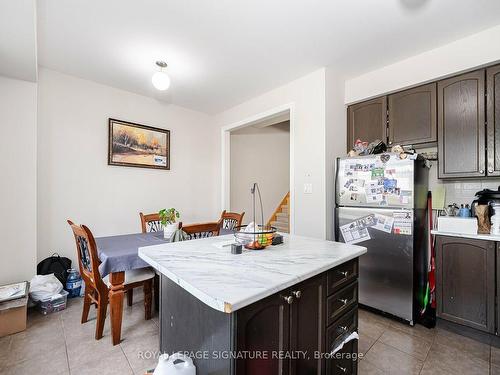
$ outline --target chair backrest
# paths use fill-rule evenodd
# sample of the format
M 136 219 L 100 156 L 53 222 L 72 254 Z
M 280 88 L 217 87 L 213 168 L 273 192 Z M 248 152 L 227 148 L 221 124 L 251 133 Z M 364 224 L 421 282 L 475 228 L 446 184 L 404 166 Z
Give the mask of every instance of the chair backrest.
M 207 223 L 203 223 L 183 225 L 184 224 L 180 223 L 181 227 L 180 228 L 187 234 L 189 239 L 195 239 L 211 237 L 219 235 L 219 222 L 209 222 Z
M 236 227 L 242 225 L 242 222 L 245 212 L 239 213 L 232 212 L 228 212 L 224 210 L 221 215 L 220 221 L 220 228 L 232 230 Z
M 67 221 L 73 232 L 76 244 L 77 253 L 80 273 L 87 286 L 91 286 L 95 289 L 101 290 L 101 288 L 107 288 L 102 279 L 98 268 L 100 264 L 98 256 L 96 243 L 93 235 L 89 228 L 84 225 L 77 225 L 68 219 Z
M 143 233 L 162 231 L 163 227 L 161 223 L 160 218 L 158 213 L 148 214 L 144 215 L 141 211 L 140 215 L 142 232 Z

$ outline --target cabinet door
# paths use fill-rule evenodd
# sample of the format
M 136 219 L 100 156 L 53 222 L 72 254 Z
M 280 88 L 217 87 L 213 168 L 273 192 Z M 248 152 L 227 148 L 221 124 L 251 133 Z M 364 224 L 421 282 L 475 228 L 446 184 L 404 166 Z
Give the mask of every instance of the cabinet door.
M 484 176 L 486 171 L 485 162 L 485 70 L 480 70 L 438 82 L 438 152 L 439 178 L 448 178 Z
M 437 126 L 437 112 L 436 83 L 426 85 L 396 93 L 388 96 L 389 126 L 389 134 L 388 145 L 412 145 L 425 143 L 436 142 L 437 138 L 436 130 Z
M 440 318 L 488 332 L 495 333 L 495 242 L 491 241 L 467 239 L 452 237 L 438 236 L 436 253 L 437 279 L 436 287 L 437 297 L 437 314 Z
M 487 91 L 488 95 L 487 100 L 487 152 L 488 174 L 490 176 L 500 176 L 500 65 L 487 69 Z
M 349 106 L 348 109 L 348 129 L 347 149 L 351 150 L 357 138 L 363 141 L 371 142 L 377 139 L 386 142 L 387 112 L 387 109 L 386 96 Z
M 245 360 L 241 359 L 236 359 L 236 375 L 275 374 L 285 375 L 289 374 L 289 370 L 290 362 L 288 358 L 279 359 L 272 353 L 288 352 L 290 340 L 289 334 L 290 328 L 290 305 L 283 298 L 280 294 L 276 294 L 237 311 L 236 320 L 236 341 L 237 351 L 241 353 L 263 353 L 267 354 L 267 358 L 257 358 L 251 357 Z
M 307 357 L 292 360 L 291 365 L 291 375 L 321 375 L 323 372 L 323 365 L 324 361 L 320 358 L 315 358 L 315 353 L 323 353 L 325 325 L 325 308 L 326 286 L 326 278 L 324 274 L 320 276 L 310 279 L 296 286 L 292 289 L 291 293 L 296 299 L 290 307 L 290 322 L 291 332 L 290 339 L 292 352 L 307 352 Z

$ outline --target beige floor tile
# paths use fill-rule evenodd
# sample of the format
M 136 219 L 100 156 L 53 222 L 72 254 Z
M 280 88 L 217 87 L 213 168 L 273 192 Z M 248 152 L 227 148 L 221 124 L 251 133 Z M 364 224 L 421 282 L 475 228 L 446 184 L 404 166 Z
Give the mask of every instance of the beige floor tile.
M 10 352 L 11 343 L 12 339 L 12 336 L 6 336 L 1 338 L 0 339 L 0 370 L 4 367 L 6 366 Z
M 432 346 L 427 357 L 425 369 L 430 374 L 436 373 L 437 369 L 441 370 L 444 374 L 451 373 L 456 374 L 479 375 L 483 374 L 486 375 L 489 371 L 489 362 L 475 356 L 468 352 L 464 352 L 453 347 L 445 345 L 435 342 Z
M 141 336 L 135 337 L 132 339 L 125 339 L 120 345 L 127 358 L 128 361 L 135 373 L 140 373 L 144 374 L 146 371 L 154 368 L 158 360 L 159 354 L 159 335 L 146 333 Z
M 16 364 L 21 361 L 30 360 L 34 360 L 44 356 L 48 353 L 65 346 L 64 334 L 59 320 L 48 320 L 42 324 L 34 325 L 26 330 L 12 336 L 11 347 L 7 362 L 8 365 Z
M 71 341 L 67 341 L 67 352 L 70 369 L 78 368 L 80 367 L 91 358 L 97 362 L 101 363 L 109 357 L 117 353 L 120 354 L 122 351 L 119 345 L 113 346 L 110 337 L 106 336 L 99 340 L 95 340 L 93 335 L 88 337 L 77 338 Z
M 491 352 L 490 359 L 491 363 L 497 366 L 500 366 L 500 349 L 495 347 L 491 346 Z
M 500 375 L 500 366 L 493 364 L 491 364 L 490 375 Z
M 44 355 L 39 355 L 33 356 L 31 353 L 16 363 L 11 363 L 11 365 L 3 369 L 1 373 L 5 375 L 10 374 L 15 375 L 26 374 L 45 374 L 64 375 L 69 374 L 69 370 L 65 347 L 64 345 L 58 348 L 41 348 L 37 349 Z
M 364 359 L 359 362 L 358 367 L 358 375 L 383 375 L 387 373 L 383 371 L 375 366 L 373 363 L 366 359 Z
M 386 344 L 380 342 L 376 342 L 366 355 L 362 361 L 367 360 L 379 369 L 389 374 L 399 374 L 403 375 L 418 374 L 422 368 L 423 362 Z
M 374 338 L 365 334 L 360 332 L 359 335 L 358 348 L 358 352 L 363 354 L 364 356 L 377 340 Z
M 488 362 L 490 361 L 490 346 L 474 340 L 470 338 L 462 336 L 440 328 L 438 328 L 436 334 L 435 339 L 435 343 L 457 349 L 465 353 L 467 353 L 471 356 L 476 357 Z
M 393 328 L 403 332 L 410 335 L 418 337 L 430 342 L 433 342 L 437 331 L 438 330 L 434 328 L 430 329 L 418 324 L 411 326 L 408 324 L 396 321 L 391 321 L 390 326 Z
M 379 339 L 379 341 L 391 346 L 401 351 L 411 355 L 415 357 L 420 360 L 424 361 L 431 346 L 432 342 L 427 341 L 419 337 L 410 335 L 396 329 L 389 327 L 382 335 Z
M 83 361 L 75 367 L 70 367 L 71 375 L 95 375 L 99 374 L 114 375 L 132 375 L 133 371 L 128 362 L 125 355 L 119 346 L 116 346 L 119 350 L 108 353 L 104 356 L 91 356 L 90 361 L 87 356 L 87 361 Z
M 358 322 L 358 332 L 365 335 L 369 336 L 377 340 L 385 331 L 389 325 L 382 321 L 378 319 L 374 319 L 374 318 L 368 315 L 363 316 L 360 314 Z

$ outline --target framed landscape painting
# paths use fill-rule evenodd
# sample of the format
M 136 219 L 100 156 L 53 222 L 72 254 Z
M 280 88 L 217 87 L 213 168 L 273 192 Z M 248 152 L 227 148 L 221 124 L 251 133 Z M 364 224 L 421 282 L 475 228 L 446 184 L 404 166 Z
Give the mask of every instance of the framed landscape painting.
M 108 165 L 112 165 L 160 169 L 170 170 L 170 131 L 166 130 L 119 120 L 110 118 L 109 125 Z

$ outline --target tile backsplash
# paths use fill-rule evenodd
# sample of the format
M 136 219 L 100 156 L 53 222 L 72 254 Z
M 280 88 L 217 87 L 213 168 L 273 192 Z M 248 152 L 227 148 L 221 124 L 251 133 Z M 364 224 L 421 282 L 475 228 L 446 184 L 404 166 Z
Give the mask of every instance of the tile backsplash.
M 454 181 L 446 180 L 439 180 L 437 177 L 437 170 L 438 168 L 437 161 L 432 161 L 429 176 L 429 189 L 432 191 L 435 186 L 445 186 L 445 205 L 456 203 L 460 206 L 460 204 L 470 204 L 474 199 L 475 193 L 483 189 L 497 190 L 500 185 L 500 178 L 468 179 L 463 179 Z

